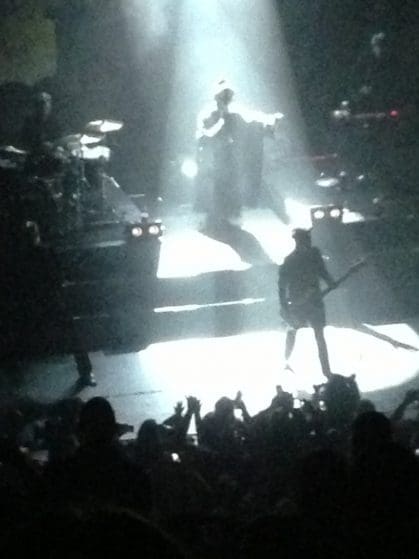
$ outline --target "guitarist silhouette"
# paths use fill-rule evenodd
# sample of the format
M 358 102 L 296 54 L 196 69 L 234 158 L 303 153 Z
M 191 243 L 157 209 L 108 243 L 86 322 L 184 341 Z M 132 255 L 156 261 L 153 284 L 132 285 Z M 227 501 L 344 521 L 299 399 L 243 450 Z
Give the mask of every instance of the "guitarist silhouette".
M 313 328 L 318 349 L 319 357 L 323 374 L 329 379 L 331 375 L 328 352 L 324 335 L 324 330 L 326 323 L 325 309 L 323 301 L 324 294 L 321 290 L 320 281 L 324 281 L 328 287 L 328 291 L 335 288 L 337 284 L 328 272 L 318 248 L 311 246 L 311 231 L 303 229 L 294 229 L 293 236 L 296 245 L 294 251 L 286 257 L 279 271 L 279 296 L 281 308 L 281 314 L 287 323 L 285 354 L 286 368 L 291 369 L 288 363 L 295 345 L 297 329 L 308 326 Z

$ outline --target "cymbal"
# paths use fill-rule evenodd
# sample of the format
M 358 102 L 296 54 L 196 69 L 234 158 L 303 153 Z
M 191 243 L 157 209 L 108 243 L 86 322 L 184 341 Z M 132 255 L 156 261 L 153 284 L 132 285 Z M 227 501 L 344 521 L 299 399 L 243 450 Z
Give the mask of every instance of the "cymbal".
M 65 136 L 59 139 L 55 143 L 56 145 L 64 147 L 69 150 L 74 150 L 81 149 L 82 146 L 95 144 L 100 142 L 104 137 L 103 135 L 93 134 L 84 134 L 80 133 L 78 134 L 73 134 Z
M 104 139 L 104 135 L 102 134 L 82 134 L 80 139 L 80 143 L 83 145 L 90 145 L 98 143 Z
M 111 149 L 106 146 L 97 146 L 93 147 L 83 146 L 81 150 L 81 156 L 83 160 L 98 161 L 100 160 L 109 161 L 111 153 Z
M 322 188 L 333 188 L 339 185 L 341 182 L 339 178 L 331 176 L 322 176 L 316 180 L 315 183 L 318 186 Z
M 118 131 L 123 127 L 123 122 L 114 120 L 104 119 L 102 120 L 97 120 L 89 122 L 86 126 L 86 132 L 93 133 L 98 133 L 103 134 L 111 132 Z
M 11 145 L 6 145 L 8 146 L 0 146 L 0 152 L 12 155 L 27 155 L 27 152 L 16 147 Z

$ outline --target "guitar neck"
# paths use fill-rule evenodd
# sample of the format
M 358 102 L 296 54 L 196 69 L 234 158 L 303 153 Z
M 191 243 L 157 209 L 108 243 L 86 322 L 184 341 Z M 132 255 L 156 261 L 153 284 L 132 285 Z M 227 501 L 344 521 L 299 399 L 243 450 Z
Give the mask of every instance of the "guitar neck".
M 326 288 L 321 291 L 321 297 L 323 298 L 329 293 L 340 286 L 349 277 L 354 273 L 362 266 L 365 264 L 362 262 L 353 266 L 342 276 L 337 280 L 333 286 L 330 286 Z
M 337 284 L 332 287 L 328 287 L 322 290 L 321 291 L 321 298 L 325 297 L 325 296 L 338 287 L 338 285 Z

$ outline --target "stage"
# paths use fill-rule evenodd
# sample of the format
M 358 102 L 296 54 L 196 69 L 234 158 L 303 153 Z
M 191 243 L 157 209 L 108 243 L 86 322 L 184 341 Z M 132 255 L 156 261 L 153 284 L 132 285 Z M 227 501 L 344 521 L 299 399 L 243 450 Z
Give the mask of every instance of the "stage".
M 77 374 L 72 357 L 68 355 L 23 360 L 1 376 L 0 388 L 3 399 L 30 398 L 46 402 L 73 395 L 86 399 L 96 395 L 107 396 L 114 406 L 119 420 L 137 426 L 146 418 L 161 420 L 168 416 L 177 400 L 193 394 L 202 400 L 202 413 L 210 411 L 218 398 L 224 395 L 233 397 L 240 389 L 251 414 L 268 406 L 278 383 L 299 398 L 307 397 L 313 385 L 322 382 L 312 331 L 305 329 L 298 334 L 296 348 L 291 363 L 294 373 L 284 370 L 282 361 L 285 327 L 278 314 L 277 291 L 278 265 L 293 246 L 290 235 L 292 227 L 307 225 L 307 211 L 297 205 L 297 210 L 287 226 L 269 209 L 245 210 L 241 220 L 227 224 L 207 221 L 204 215 L 197 214 L 187 207 L 181 207 L 164 217 L 165 233 L 161 239 L 154 308 L 145 322 L 135 324 L 145 341 L 141 347 L 94 347 L 90 356 L 99 386 L 78 391 Z M 364 396 L 372 399 L 382 411 L 392 412 L 407 388 L 418 386 L 419 354 L 419 314 L 413 306 L 400 305 L 388 280 L 381 280 L 380 267 L 383 263 L 378 258 L 326 299 L 329 321 L 326 334 L 333 372 L 345 375 L 354 374 Z M 356 250 L 342 258 L 336 258 L 330 246 L 324 255 L 332 272 L 339 276 Z M 344 215 L 347 224 L 359 222 L 359 216 Z M 91 318 L 89 329 L 95 329 L 95 317 Z M 359 247 L 359 257 L 366 251 L 365 247 Z M 114 324 L 114 335 L 121 325 Z

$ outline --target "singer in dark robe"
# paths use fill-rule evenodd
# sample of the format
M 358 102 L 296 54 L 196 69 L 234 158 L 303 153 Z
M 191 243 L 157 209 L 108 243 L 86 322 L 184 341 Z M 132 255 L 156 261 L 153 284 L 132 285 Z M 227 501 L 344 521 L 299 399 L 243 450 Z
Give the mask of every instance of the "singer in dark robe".
M 263 138 L 265 133 L 272 133 L 274 127 L 284 116 L 280 113 L 268 114 L 256 111 L 252 111 L 234 102 L 234 91 L 224 79 L 217 86 L 212 105 L 204 110 L 198 117 L 197 137 L 201 161 L 205 158 L 212 177 L 212 200 L 209 205 L 209 211 L 226 218 L 239 216 L 243 205 L 252 206 L 257 206 L 260 196 L 263 161 Z

